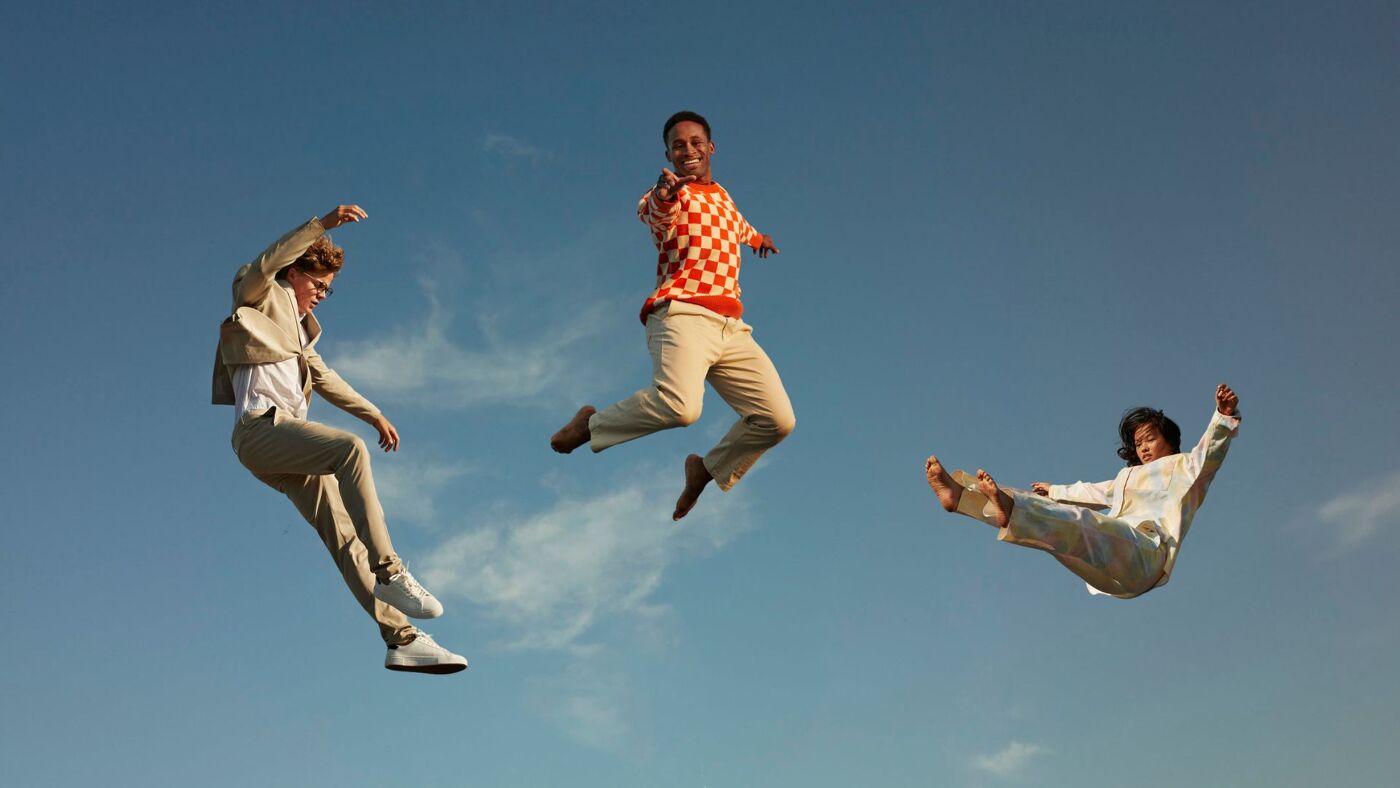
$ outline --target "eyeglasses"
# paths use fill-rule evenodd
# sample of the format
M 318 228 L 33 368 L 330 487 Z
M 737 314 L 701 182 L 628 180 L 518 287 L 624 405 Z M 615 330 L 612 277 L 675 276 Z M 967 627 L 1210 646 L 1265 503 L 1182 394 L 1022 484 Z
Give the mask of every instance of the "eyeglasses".
M 332 286 L 325 282 L 311 275 L 300 269 L 296 269 L 299 274 L 309 280 L 313 285 L 318 293 L 323 297 L 330 297 L 334 292 Z

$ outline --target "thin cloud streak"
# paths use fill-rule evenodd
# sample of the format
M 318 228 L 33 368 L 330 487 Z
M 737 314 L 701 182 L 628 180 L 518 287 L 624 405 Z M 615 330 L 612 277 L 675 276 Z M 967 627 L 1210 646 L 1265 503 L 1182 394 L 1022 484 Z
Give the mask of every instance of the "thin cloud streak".
M 508 160 L 524 160 L 536 165 L 552 157 L 550 152 L 529 144 L 512 136 L 499 133 L 488 133 L 483 140 L 482 150 L 488 153 L 493 153 Z
M 333 360 L 335 369 L 380 400 L 400 404 L 407 403 L 438 409 L 454 409 L 490 403 L 556 404 L 575 400 L 580 384 L 596 376 L 578 362 L 578 348 L 600 332 L 606 323 L 602 306 L 585 309 L 531 341 L 510 341 L 487 314 L 477 318 L 483 347 L 463 348 L 451 336 L 453 317 L 424 282 L 424 292 L 429 304 L 428 314 L 419 326 L 399 329 L 382 338 L 344 344 Z
M 435 525 L 437 514 L 434 496 L 451 482 L 469 473 L 470 467 L 461 463 L 440 463 L 395 457 L 390 460 L 377 460 L 375 468 L 375 481 L 378 494 L 385 509 L 396 520 L 409 520 L 425 525 Z
M 712 553 L 750 526 L 740 501 L 713 489 L 681 526 L 669 521 L 670 506 L 678 490 L 674 474 L 656 475 L 592 497 L 563 497 L 547 510 L 463 533 L 443 542 L 420 562 L 424 579 L 440 595 L 465 597 L 508 630 L 506 648 L 558 651 L 586 656 L 598 648 L 585 639 L 602 622 L 620 621 L 647 627 L 666 615 L 668 608 L 651 601 L 668 567 L 685 556 Z
M 632 691 L 625 674 L 608 665 L 612 661 L 609 655 L 600 654 L 574 660 L 567 670 L 555 677 L 532 680 L 527 691 L 530 704 L 539 713 L 548 718 L 574 740 L 593 748 L 617 752 L 635 744 L 634 727 L 630 721 Z
M 1379 533 L 1383 526 L 1400 524 L 1400 472 L 1391 475 L 1354 488 L 1324 503 L 1317 511 L 1317 515 L 1322 521 L 1331 525 L 1337 532 L 1337 541 L 1334 550 L 1340 552 L 1353 548 Z
M 974 757 L 971 765 L 973 769 L 991 774 L 1001 778 L 1009 778 L 1017 775 L 1023 771 L 1033 757 L 1049 752 L 1048 748 L 1040 744 L 1011 741 L 1001 750 L 993 754 Z

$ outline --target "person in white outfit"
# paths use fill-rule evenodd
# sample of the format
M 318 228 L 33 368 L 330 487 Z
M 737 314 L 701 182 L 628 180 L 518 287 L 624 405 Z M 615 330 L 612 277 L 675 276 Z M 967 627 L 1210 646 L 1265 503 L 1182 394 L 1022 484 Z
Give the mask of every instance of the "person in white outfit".
M 1123 445 L 1117 452 L 1128 464 L 1112 481 L 1063 485 L 1035 482 L 1031 492 L 1000 487 L 988 472 L 979 469 L 975 478 L 959 470 L 950 476 L 936 456 L 926 458 L 926 479 L 945 510 L 968 516 L 999 528 L 999 540 L 1045 551 L 1088 584 L 1090 592 L 1122 598 L 1134 598 L 1168 582 L 1178 551 L 1239 427 L 1238 396 L 1228 385 L 1220 384 L 1215 393 L 1216 408 L 1200 442 L 1188 453 L 1180 453 L 1180 428 L 1159 410 L 1138 407 L 1125 414 L 1118 427 Z

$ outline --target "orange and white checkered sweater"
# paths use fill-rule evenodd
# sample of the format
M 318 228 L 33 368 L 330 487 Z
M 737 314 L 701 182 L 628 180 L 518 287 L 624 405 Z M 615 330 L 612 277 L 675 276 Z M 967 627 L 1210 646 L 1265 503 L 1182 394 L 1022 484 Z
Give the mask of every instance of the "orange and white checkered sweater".
M 738 281 L 741 259 L 741 243 L 757 250 L 763 237 L 740 214 L 726 191 L 716 183 L 687 183 L 671 203 L 654 198 L 654 188 L 643 195 L 638 206 L 639 218 L 650 226 L 654 242 L 658 250 L 657 287 L 646 299 L 639 316 L 644 324 L 653 308 L 661 301 L 683 301 L 709 309 L 724 316 L 738 318 L 743 312 Z

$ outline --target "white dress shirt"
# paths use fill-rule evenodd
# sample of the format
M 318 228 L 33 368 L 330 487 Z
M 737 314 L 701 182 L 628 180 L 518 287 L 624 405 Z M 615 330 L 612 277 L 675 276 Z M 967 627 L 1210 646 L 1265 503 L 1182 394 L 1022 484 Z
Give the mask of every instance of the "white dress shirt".
M 235 400 L 235 424 L 247 413 L 275 407 L 285 416 L 301 419 L 306 419 L 309 405 L 303 394 L 299 360 L 296 356 L 279 362 L 258 364 L 237 365 L 233 375 L 233 384 Z M 299 322 L 300 341 L 303 348 L 310 342 L 304 322 Z

